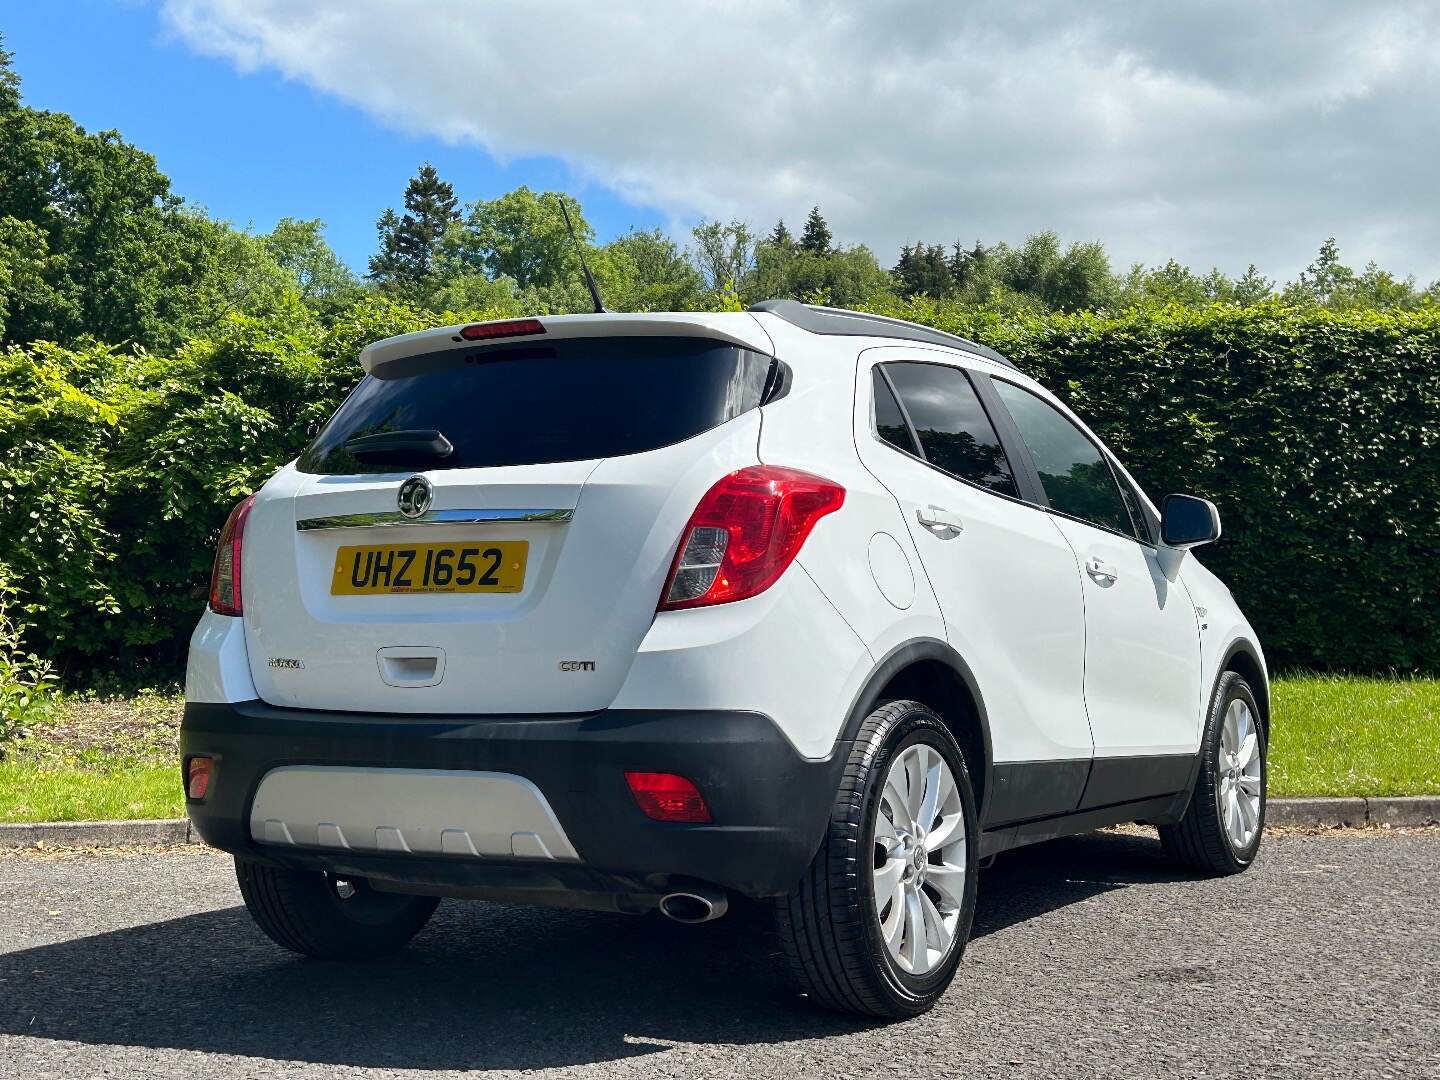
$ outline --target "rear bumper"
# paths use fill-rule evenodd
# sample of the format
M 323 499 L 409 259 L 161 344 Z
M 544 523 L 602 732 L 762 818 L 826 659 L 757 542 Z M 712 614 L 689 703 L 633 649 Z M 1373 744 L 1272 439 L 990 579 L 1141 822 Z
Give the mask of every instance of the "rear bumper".
M 797 881 L 821 843 L 838 783 L 842 753 L 818 762 L 800 757 L 770 719 L 755 712 L 610 710 L 579 716 L 486 716 L 357 714 L 279 708 L 256 700 L 233 703 L 187 702 L 181 740 L 183 757 L 204 753 L 217 759 L 212 787 L 204 802 L 189 802 L 187 810 L 201 836 L 211 845 L 247 858 L 432 886 L 512 893 L 553 890 L 654 894 L 678 879 L 697 879 L 756 897 L 782 894 Z M 522 778 L 539 790 L 579 858 L 565 861 L 482 854 L 420 854 L 259 842 L 252 833 L 251 814 L 260 782 L 274 770 L 294 766 L 478 772 Z M 678 773 L 695 781 L 712 811 L 714 825 L 690 825 L 653 822 L 639 810 L 623 777 L 626 769 Z M 408 812 L 419 825 L 430 825 L 423 799 Z

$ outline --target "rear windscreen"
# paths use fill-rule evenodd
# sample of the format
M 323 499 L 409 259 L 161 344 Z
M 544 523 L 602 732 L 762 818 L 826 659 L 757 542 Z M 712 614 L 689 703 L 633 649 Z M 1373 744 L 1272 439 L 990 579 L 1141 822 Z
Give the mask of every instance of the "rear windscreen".
M 592 339 L 562 339 L 552 343 L 445 350 L 388 363 L 383 374 L 366 376 L 297 461 L 299 470 L 311 473 L 338 474 L 487 467 L 583 460 L 639 453 L 687 440 L 762 404 L 774 362 L 770 357 L 735 346 L 700 338 L 620 337 Z M 415 436 L 416 447 L 367 452 L 353 441 L 392 432 L 438 432 L 453 449 L 440 456 L 423 437 Z

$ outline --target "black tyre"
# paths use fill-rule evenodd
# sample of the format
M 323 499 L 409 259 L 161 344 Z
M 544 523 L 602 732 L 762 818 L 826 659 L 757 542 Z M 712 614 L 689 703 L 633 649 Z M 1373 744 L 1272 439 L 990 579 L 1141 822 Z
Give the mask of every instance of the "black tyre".
M 885 1018 L 908 1018 L 929 1010 L 952 981 L 971 929 L 975 906 L 978 839 L 974 793 L 962 751 L 934 711 L 915 701 L 894 701 L 878 708 L 865 720 L 850 751 L 824 842 L 800 883 L 776 904 L 778 932 L 801 988 L 818 1002 L 839 1010 Z
M 303 955 L 333 960 L 364 960 L 390 955 L 402 949 L 429 920 L 439 902 L 437 898 L 377 892 L 363 879 L 340 879 L 324 873 L 269 866 L 236 857 L 236 875 L 246 907 L 257 925 L 277 944 Z
M 1225 672 L 1217 683 L 1203 735 L 1200 768 L 1187 812 L 1178 824 L 1159 826 L 1160 838 L 1167 854 L 1176 862 L 1204 873 L 1225 876 L 1243 871 L 1254 861 L 1262 841 L 1266 806 L 1267 748 L 1260 710 L 1249 684 L 1235 672 Z

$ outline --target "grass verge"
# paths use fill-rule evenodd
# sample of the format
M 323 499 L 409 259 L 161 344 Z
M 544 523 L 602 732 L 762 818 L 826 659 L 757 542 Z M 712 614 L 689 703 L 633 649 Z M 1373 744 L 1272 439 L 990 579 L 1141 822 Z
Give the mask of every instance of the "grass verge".
M 1291 675 L 1274 680 L 1269 789 L 1272 796 L 1383 796 L 1440 794 L 1440 679 Z
M 62 703 L 54 720 L 37 727 L 27 738 L 6 745 L 0 764 L 0 822 L 67 821 L 118 819 L 176 818 L 184 815 L 178 764 L 178 734 L 182 703 L 175 694 L 144 693 L 126 698 L 69 698 Z
M 0 761 L 0 821 L 19 822 L 139 819 L 171 819 L 184 816 L 178 766 L 173 764 L 157 765 L 140 759 L 108 757 L 90 758 L 83 756 L 59 767 L 38 765 L 22 758 Z
M 1366 796 L 1440 794 L 1440 680 L 1293 675 L 1275 679 L 1269 789 L 1273 796 Z M 70 698 L 62 706 L 55 720 L 9 748 L 0 763 L 0 822 L 168 818 L 183 816 L 176 747 L 182 702 L 174 695 L 148 693 L 128 698 Z

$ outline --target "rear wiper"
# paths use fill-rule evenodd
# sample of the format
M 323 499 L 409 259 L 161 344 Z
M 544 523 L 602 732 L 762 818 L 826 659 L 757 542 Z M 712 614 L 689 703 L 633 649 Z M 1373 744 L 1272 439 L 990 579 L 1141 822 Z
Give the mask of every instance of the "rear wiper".
M 353 438 L 344 443 L 344 449 L 357 457 L 378 456 L 394 454 L 421 455 L 442 459 L 452 455 L 454 448 L 452 444 L 438 429 L 408 429 L 382 432 Z

